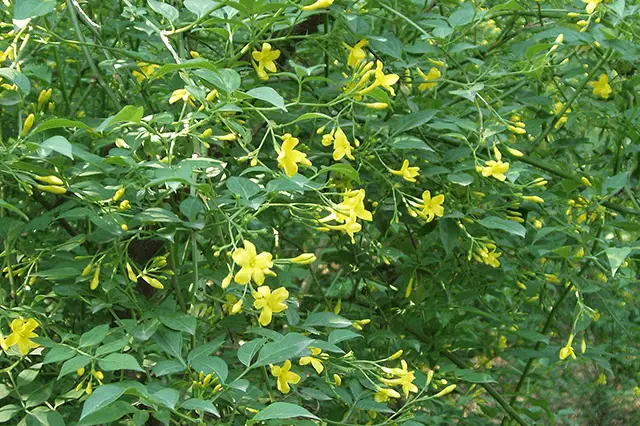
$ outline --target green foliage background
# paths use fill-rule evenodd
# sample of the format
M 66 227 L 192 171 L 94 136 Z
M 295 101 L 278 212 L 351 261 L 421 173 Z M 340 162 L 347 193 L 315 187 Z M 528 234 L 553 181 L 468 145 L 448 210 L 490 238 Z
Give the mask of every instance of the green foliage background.
M 506 1 L 336 0 L 314 10 L 302 10 L 312 2 L 286 1 L 153 0 L 73 1 L 2 0 L 0 8 L 0 230 L 2 273 L 0 280 L 0 340 L 11 343 L 21 319 L 35 319 L 39 325 L 28 354 L 7 343 L 0 354 L 0 423 L 21 425 L 264 424 L 398 425 L 467 424 L 633 424 L 640 398 L 638 370 L 639 139 L 638 64 L 640 59 L 639 6 L 633 1 Z M 254 284 L 227 283 L 239 269 L 232 255 L 246 240 L 274 256 L 276 276 L 266 276 L 265 286 L 288 289 L 287 309 L 260 325 Z M 329 227 L 317 221 L 334 211 L 346 192 L 362 190 L 371 222 L 359 216 L 353 242 L 336 221 Z M 407 363 L 419 392 L 381 402 L 375 395 L 401 359 Z M 286 132 L 312 163 L 290 177 L 277 165 Z M 301 379 L 286 395 L 278 389 L 271 366 L 289 361 Z M 321 137 L 342 128 L 351 146 L 353 158 L 336 159 Z M 424 191 L 444 195 L 444 214 L 419 216 Z M 362 69 L 370 60 L 398 82 L 359 93 L 376 78 Z M 265 42 L 281 53 L 267 75 L 253 52 L 265 52 Z M 321 374 L 298 360 L 313 355 L 309 348 L 323 349 Z M 364 39 L 364 58 L 354 67 L 347 63 L 348 54 Z M 398 174 L 404 160 L 420 171 L 414 183 Z M 318 258 L 308 265 L 288 261 L 304 252 Z M 486 161 L 509 163 L 504 180 Z M 39 181 L 36 176 L 55 176 L 63 184 Z

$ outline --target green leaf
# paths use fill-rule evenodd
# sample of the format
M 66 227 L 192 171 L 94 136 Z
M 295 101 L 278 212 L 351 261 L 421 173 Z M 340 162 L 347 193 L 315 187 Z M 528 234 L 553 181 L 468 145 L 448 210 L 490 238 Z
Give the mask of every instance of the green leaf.
M 308 347 L 308 345 L 314 340 L 297 333 L 289 333 L 281 341 L 266 344 L 261 350 L 257 362 L 252 366 L 255 367 L 272 364 L 276 364 L 295 357 Z
M 82 334 L 79 341 L 79 348 L 83 348 L 100 344 L 104 338 L 108 335 L 109 331 L 109 325 L 103 324 L 93 328 L 89 331 Z
M 187 357 L 187 360 L 190 364 L 193 359 L 203 356 L 208 356 L 215 352 L 226 340 L 226 335 L 220 335 L 210 342 L 203 345 L 198 346 L 190 351 Z
M 148 208 L 134 217 L 141 222 L 169 223 L 179 223 L 183 221 L 180 218 L 170 211 L 160 208 Z
M 101 346 L 96 350 L 95 355 L 99 357 L 110 353 L 119 351 L 125 347 L 129 344 L 129 337 L 123 337 L 123 338 L 107 343 Z
M 151 79 L 157 79 L 169 73 L 185 69 L 207 69 L 213 71 L 218 71 L 218 68 L 211 62 L 205 59 L 201 58 L 182 61 L 180 64 L 167 64 L 163 65 L 152 75 Z
M 100 368 L 105 371 L 131 370 L 145 372 L 140 366 L 137 360 L 133 356 L 128 354 L 115 353 L 106 356 L 106 357 L 98 361 Z
M 190 222 L 194 222 L 199 214 L 204 208 L 204 204 L 199 200 L 201 199 L 191 196 L 181 202 L 179 207 L 180 211 L 183 215 L 187 217 Z
M 175 389 L 169 388 L 165 388 L 156 392 L 151 396 L 152 400 L 161 404 L 171 409 L 174 409 L 180 397 L 180 393 Z
M 73 160 L 72 146 L 65 137 L 61 136 L 54 136 L 39 144 L 41 149 L 49 150 L 57 152 Z
M 310 418 L 316 420 L 320 420 L 319 418 L 308 411 L 304 408 L 294 404 L 282 402 L 277 402 L 268 406 L 264 409 L 257 413 L 253 419 L 255 421 L 262 421 L 274 419 L 286 419 L 299 417 Z
M 451 14 L 448 19 L 449 23 L 453 28 L 466 25 L 472 22 L 473 19 L 476 12 L 475 12 L 473 4 L 469 2 L 464 3 Z
M 137 107 L 130 105 L 128 105 L 123 108 L 116 114 L 104 120 L 95 130 L 95 131 L 100 133 L 105 131 L 109 127 L 115 124 L 120 123 L 138 123 L 142 120 L 144 110 L 142 106 Z
M 73 372 L 74 373 L 80 368 L 84 367 L 91 362 L 91 358 L 87 356 L 83 355 L 78 355 L 66 361 L 65 361 L 61 367 L 59 374 L 57 378 L 58 380 L 63 377 Z
M 226 363 L 219 357 L 207 356 L 202 356 L 192 360 L 191 365 L 194 371 L 201 372 L 205 374 L 215 373 L 223 384 L 225 382 L 228 375 L 228 367 Z
M 45 121 L 36 127 L 32 132 L 32 134 L 36 134 L 48 130 L 58 128 L 74 128 L 89 129 L 89 126 L 80 121 L 66 119 L 60 118 L 48 119 L 50 120 Z
M 23 212 L 16 207 L 11 204 L 10 204 L 2 199 L 0 199 L 0 207 L 8 210 L 18 215 L 26 221 L 28 222 L 29 221 L 29 217 L 24 214 Z
M 200 17 L 204 16 L 207 12 L 216 7 L 218 3 L 217 3 L 212 0 L 184 0 L 183 4 L 185 8 L 186 8 L 193 13 Z
M 421 139 L 414 136 L 406 135 L 401 135 L 393 139 L 391 146 L 392 148 L 406 150 L 422 150 L 431 152 L 435 152 L 426 142 Z
M 195 335 L 196 328 L 197 324 L 196 318 L 182 313 L 172 313 L 162 312 L 158 317 L 158 318 L 162 324 L 171 329 L 178 331 L 182 331 L 187 333 L 191 335 Z
M 481 91 L 484 87 L 484 84 L 480 83 L 475 85 L 470 88 L 466 89 L 455 90 L 448 92 L 451 94 L 463 97 L 473 102 L 475 99 L 477 93 Z
M 165 327 L 160 327 L 153 336 L 159 346 L 168 354 L 176 358 L 182 360 L 182 349 L 183 341 L 181 332 L 173 331 Z
M 11 68 L 0 68 L 0 77 L 5 78 L 9 80 L 15 84 L 25 96 L 29 93 L 31 89 L 31 85 L 28 78 L 21 72 L 15 70 Z M 31 0 L 26 0 L 27 2 L 31 2 Z
M 228 68 L 220 69 L 212 69 L 208 68 L 206 69 L 199 69 L 194 72 L 194 74 L 205 80 L 213 85 L 217 88 L 229 94 L 231 94 L 241 86 L 241 76 L 237 71 Z
M 65 426 L 64 420 L 61 414 L 46 407 L 37 407 L 30 412 L 29 412 L 26 418 L 26 426 Z
M 91 414 L 108 406 L 117 400 L 123 395 L 127 388 L 117 384 L 108 384 L 97 387 L 84 403 L 80 419 L 81 420 Z
M 179 13 L 177 9 L 170 5 L 156 0 L 147 0 L 150 7 L 156 12 L 160 14 L 166 18 L 170 21 L 173 22 L 178 19 Z
M 323 166 L 319 173 L 321 174 L 331 172 L 337 172 L 343 175 L 349 179 L 356 182 L 360 183 L 360 177 L 358 171 L 348 164 L 340 163 L 336 163 L 329 166 Z
M 13 3 L 13 19 L 17 20 L 21 20 L 43 16 L 53 11 L 56 5 L 56 0 L 18 0 Z
M 340 342 L 357 338 L 362 338 L 361 335 L 350 330 L 344 329 L 340 329 L 338 330 L 334 330 L 329 334 L 328 338 L 328 342 L 332 344 L 336 344 Z
M 226 187 L 235 194 L 239 195 L 243 199 L 247 200 L 260 192 L 260 187 L 252 181 L 246 178 L 233 176 L 226 180 Z
M 249 367 L 253 358 L 267 340 L 268 339 L 263 338 L 259 338 L 248 342 L 244 344 L 239 348 L 237 352 L 237 356 L 241 363 L 246 366 Z
M 456 174 L 451 174 L 447 176 L 447 178 L 450 182 L 455 183 L 461 186 L 467 186 L 474 182 L 474 178 L 473 176 L 466 173 L 460 173 Z
M 185 370 L 186 366 L 178 360 L 163 360 L 156 363 L 152 370 L 156 377 L 160 377 L 165 375 L 179 373 Z
M 320 326 L 330 327 L 337 328 L 343 328 L 350 327 L 353 323 L 349 320 L 339 315 L 335 314 L 331 312 L 318 312 L 310 315 L 307 319 L 302 326 L 304 328 Z
M 612 273 L 612 277 L 614 276 L 619 268 L 633 249 L 630 247 L 614 248 L 616 247 L 610 247 L 606 249 L 606 253 L 610 266 Z
M 138 411 L 129 404 L 123 401 L 116 401 L 110 405 L 89 415 L 79 422 L 78 421 L 77 426 L 89 426 L 109 424 L 113 424 L 123 416 Z
M 438 222 L 439 232 L 440 238 L 446 253 L 448 257 L 454 248 L 458 245 L 458 238 L 460 231 L 460 229 L 455 220 L 450 218 L 441 218 Z
M 14 404 L 6 404 L 8 405 L 1 406 L 0 409 L 0 423 L 2 423 L 6 422 L 10 420 L 17 414 L 22 411 L 22 407 L 19 406 Z
M 286 112 L 287 110 L 285 106 L 284 98 L 278 94 L 275 90 L 269 87 L 258 87 L 250 90 L 246 92 L 246 95 L 255 99 L 262 100 L 273 105 Z
M 516 235 L 524 238 L 526 234 L 526 229 L 522 225 L 517 222 L 500 218 L 495 216 L 490 216 L 479 221 L 479 223 L 487 228 L 491 229 L 502 230 L 514 235 Z
M 475 372 L 471 370 L 455 370 L 456 375 L 462 380 L 467 382 L 474 383 L 497 383 L 497 381 L 491 377 L 492 376 L 486 373 Z
M 73 349 L 65 347 L 54 347 L 46 353 L 43 363 L 45 364 L 63 361 L 65 361 L 73 357 L 77 353 Z
M 210 400 L 208 401 L 196 399 L 188 399 L 180 404 L 180 407 L 187 410 L 194 410 L 201 411 L 212 414 L 217 417 L 221 417 L 217 409 Z
M 393 136 L 394 136 L 400 133 L 406 132 L 412 129 L 423 125 L 430 121 L 438 112 L 438 110 L 427 109 L 409 114 L 396 117 L 389 121 L 389 125 Z

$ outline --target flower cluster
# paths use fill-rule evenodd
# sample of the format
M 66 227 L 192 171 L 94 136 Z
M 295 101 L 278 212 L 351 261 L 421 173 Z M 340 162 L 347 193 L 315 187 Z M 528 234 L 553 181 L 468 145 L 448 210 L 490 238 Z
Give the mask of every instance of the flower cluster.
M 366 195 L 364 189 L 345 192 L 343 196 L 343 202 L 336 205 L 329 211 L 331 213 L 318 221 L 324 225 L 320 230 L 338 230 L 347 233 L 351 239 L 352 243 L 355 243 L 354 234 L 360 231 L 362 228 L 361 224 L 357 222 L 357 218 L 367 221 L 372 221 L 372 213 L 365 208 L 364 201 Z M 329 222 L 337 222 L 341 225 L 331 225 L 326 223 Z

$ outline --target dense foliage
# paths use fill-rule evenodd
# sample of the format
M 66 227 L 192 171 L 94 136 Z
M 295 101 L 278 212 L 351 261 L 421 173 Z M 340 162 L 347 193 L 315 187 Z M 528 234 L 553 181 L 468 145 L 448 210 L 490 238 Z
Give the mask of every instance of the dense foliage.
M 637 416 L 640 393 L 638 370 L 640 223 L 639 5 L 629 1 L 288 0 L 2 0 L 0 8 L 0 262 L 0 423 L 25 425 L 166 424 L 424 425 L 443 424 L 631 424 Z

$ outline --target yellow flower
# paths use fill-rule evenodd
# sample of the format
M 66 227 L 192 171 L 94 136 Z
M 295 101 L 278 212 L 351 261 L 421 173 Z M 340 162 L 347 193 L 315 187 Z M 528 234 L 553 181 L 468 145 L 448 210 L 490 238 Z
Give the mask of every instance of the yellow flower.
M 9 324 L 12 332 L 6 339 L 4 343 L 8 347 L 18 345 L 18 350 L 23 355 L 27 355 L 31 349 L 40 346 L 29 339 L 39 336 L 32 331 L 39 327 L 39 323 L 33 317 L 26 320 L 22 319 L 15 319 Z
M 347 59 L 348 66 L 353 68 L 357 68 L 360 62 L 366 58 L 366 51 L 362 48 L 368 45 L 368 40 L 363 39 L 356 43 L 354 47 L 347 46 L 349 50 L 348 61 Z
M 186 89 L 176 89 L 171 95 L 169 101 L 170 104 L 173 104 L 181 100 L 188 103 L 192 106 L 194 106 L 193 102 L 194 98 Z
M 283 136 L 284 141 L 282 145 L 277 159 L 279 167 L 284 170 L 288 177 L 293 177 L 298 171 L 298 163 L 299 163 L 305 166 L 310 166 L 313 164 L 306 158 L 306 154 L 294 149 L 299 144 L 299 140 L 288 133 Z
M 444 208 L 442 205 L 446 197 L 442 194 L 437 195 L 432 198 L 429 190 L 425 190 L 422 195 L 423 202 L 421 206 L 422 210 L 416 213 L 425 220 L 430 223 L 435 217 L 442 217 L 444 213 Z
M 570 356 L 574 359 L 576 359 L 575 351 L 574 350 L 572 346 L 572 342 L 574 337 L 573 335 L 570 335 L 567 344 L 562 348 L 561 349 L 559 355 L 560 360 L 563 360 Z
M 362 226 L 356 220 L 356 216 L 353 211 L 348 217 L 344 224 L 340 225 L 325 225 L 325 229 L 336 230 L 342 231 L 347 233 L 350 237 L 353 244 L 355 244 L 354 234 L 362 230 Z
M 291 367 L 291 360 L 286 360 L 281 367 L 272 365 L 271 368 L 271 374 L 277 378 L 277 387 L 280 392 L 287 393 L 291 390 L 289 384 L 297 384 L 300 380 L 300 376 L 297 374 L 290 371 Z
M 375 79 L 373 83 L 368 87 L 360 91 L 359 94 L 362 95 L 369 93 L 375 89 L 376 87 L 381 86 L 389 92 L 393 96 L 395 96 L 395 92 L 392 86 L 394 84 L 399 80 L 399 76 L 396 74 L 391 74 L 385 75 L 383 71 L 383 64 L 379 59 L 376 63 L 376 68 L 374 74 Z
M 601 74 L 598 81 L 588 83 L 593 89 L 593 94 L 602 98 L 607 99 L 612 92 L 612 88 L 609 84 L 609 80 L 607 74 Z
M 393 389 L 389 388 L 379 388 L 375 395 L 374 396 L 375 401 L 380 403 L 385 402 L 386 402 L 391 398 L 399 398 L 401 397 L 399 393 Z
M 274 275 L 276 274 L 269 268 L 273 267 L 272 254 L 265 252 L 257 254 L 255 245 L 249 241 L 243 240 L 244 248 L 239 248 L 234 251 L 232 258 L 241 268 L 236 274 L 234 278 L 235 282 L 243 285 L 248 283 L 252 280 L 259 285 L 263 285 L 265 278 L 265 274 Z
M 395 175 L 402 176 L 406 180 L 410 182 L 416 182 L 415 177 L 419 176 L 419 167 L 409 167 L 409 160 L 405 159 L 400 170 L 390 170 L 390 174 L 391 173 Z
M 586 7 L 585 9 L 588 14 L 590 14 L 594 13 L 594 12 L 598 6 L 602 1 L 603 0 L 582 0 L 584 4 L 585 3 L 586 3 Z
M 433 90 L 436 86 L 438 82 L 432 81 L 441 78 L 441 73 L 438 68 L 432 67 L 429 72 L 426 76 L 421 69 L 417 67 L 417 72 L 424 82 L 419 85 L 418 88 L 422 93 L 427 90 Z
M 253 64 L 259 77 L 263 80 L 268 80 L 268 75 L 265 70 L 272 72 L 276 72 L 277 70 L 276 65 L 274 61 L 280 57 L 280 50 L 272 50 L 272 46 L 268 43 L 262 43 L 262 51 L 254 50 L 252 53 L 252 58 L 256 61 Z
M 326 355 L 322 354 L 322 350 L 318 348 L 314 348 L 310 347 L 311 353 L 312 351 L 312 356 L 305 356 L 300 358 L 299 363 L 302 367 L 306 365 L 311 364 L 318 374 L 321 374 L 324 369 L 323 361 L 320 357 L 326 357 Z
M 317 0 L 316 2 L 310 5 L 302 7 L 303 12 L 304 11 L 310 11 L 327 8 L 332 4 L 333 4 L 334 0 Z
M 494 268 L 500 267 L 500 262 L 498 259 L 502 254 L 496 251 L 496 246 L 493 244 L 486 244 L 477 251 L 480 257 L 480 261 L 485 264 Z
M 401 360 L 401 368 L 394 368 L 389 370 L 392 374 L 399 377 L 392 379 L 388 379 L 382 378 L 381 381 L 387 385 L 394 386 L 401 385 L 404 394 L 406 398 L 408 397 L 410 392 L 417 393 L 419 389 L 413 382 L 415 379 L 415 375 L 413 371 L 408 371 L 408 366 L 405 360 Z
M 335 133 L 335 138 L 333 141 L 334 145 L 333 160 L 337 161 L 341 160 L 345 156 L 351 160 L 355 159 L 352 154 L 352 148 L 350 143 L 346 135 L 342 129 L 339 127 Z M 324 137 L 323 142 L 324 144 Z
M 159 65 L 155 64 L 150 64 L 143 62 L 138 62 L 137 64 L 140 71 L 134 70 L 132 73 L 138 83 L 140 83 L 147 78 L 153 75 L 160 67 Z
M 267 326 L 272 320 L 272 314 L 281 312 L 287 309 L 288 307 L 283 301 L 287 299 L 289 295 L 288 291 L 283 286 L 273 291 L 267 286 L 262 286 L 257 288 L 257 291 L 253 292 L 254 300 L 254 307 L 261 310 L 259 321 L 262 326 Z
M 358 190 L 348 191 L 343 196 L 343 202 L 335 206 L 331 214 L 319 220 L 322 223 L 334 220 L 342 223 L 347 222 L 350 218 L 351 213 L 356 217 L 368 221 L 372 221 L 372 213 L 365 208 L 364 204 L 364 200 L 367 194 L 363 188 Z
M 509 170 L 509 163 L 504 163 L 500 160 L 496 161 L 494 160 L 490 160 L 485 162 L 485 167 L 481 168 L 481 172 L 484 177 L 492 176 L 497 179 L 501 181 L 505 181 L 506 179 L 505 173 Z

